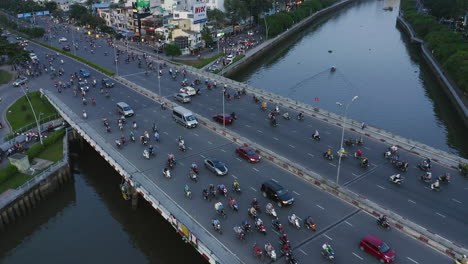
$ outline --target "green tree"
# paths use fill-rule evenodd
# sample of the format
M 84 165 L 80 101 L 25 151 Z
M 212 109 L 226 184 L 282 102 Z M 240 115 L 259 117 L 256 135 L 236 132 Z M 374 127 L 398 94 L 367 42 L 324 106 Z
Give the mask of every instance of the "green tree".
M 201 32 L 202 39 L 205 43 L 205 47 L 207 47 L 215 42 L 213 40 L 211 31 L 205 26 Z
M 224 6 L 226 11 L 226 15 L 232 25 L 236 24 L 240 22 L 246 18 L 248 14 L 248 11 L 246 3 L 240 0 L 225 0 L 224 2 Z
M 455 16 L 459 15 L 464 11 L 458 8 L 462 8 L 463 4 L 464 1 L 450 0 L 425 0 L 424 3 L 426 7 L 430 9 L 431 14 L 435 16 L 440 18 L 442 17 L 446 17 L 446 18 Z
M 218 29 L 222 28 L 225 24 L 226 20 L 226 14 L 224 13 L 220 10 L 215 8 L 215 9 L 207 11 L 207 15 L 209 23 L 214 26 Z
M 56 9 L 57 11 L 58 5 L 55 1 L 48 1 L 44 3 L 44 5 L 45 9 L 51 12 L 55 11 Z
M 70 17 L 80 21 L 89 15 L 89 11 L 84 6 L 77 4 L 73 4 L 69 6 L 70 13 Z
M 164 47 L 166 54 L 166 55 L 171 56 L 173 60 L 174 58 L 174 56 L 179 56 L 181 55 L 181 51 L 179 47 L 177 45 L 173 44 L 168 44 Z

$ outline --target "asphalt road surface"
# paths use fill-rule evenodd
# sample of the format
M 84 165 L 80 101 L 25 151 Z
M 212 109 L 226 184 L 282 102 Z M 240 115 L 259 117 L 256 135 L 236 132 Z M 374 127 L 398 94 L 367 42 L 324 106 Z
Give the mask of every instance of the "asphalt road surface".
M 93 125 L 94 130 L 114 146 L 114 140 L 124 134 L 128 139 L 131 130 L 128 123 L 123 131 L 118 131 L 116 120 L 117 116 L 115 104 L 120 101 L 124 101 L 131 105 L 137 114 L 127 121 L 135 121 L 140 125 L 135 134 L 138 138 L 145 130 L 150 132 L 153 122 L 157 123 L 161 136 L 161 143 L 149 142 L 155 145 L 157 156 L 148 161 L 141 156 L 144 148 L 140 143 L 128 142 L 120 151 L 123 155 L 162 188 L 200 223 L 211 231 L 211 219 L 217 217 L 213 207 L 215 201 L 208 202 L 202 199 L 200 191 L 211 183 L 230 186 L 234 179 L 238 179 L 243 190 L 242 194 L 233 196 L 238 200 L 241 209 L 237 213 L 227 208 L 227 219 L 221 219 L 224 234 L 213 234 L 247 263 L 257 262 L 252 253 L 252 246 L 254 242 L 262 246 L 266 242 L 271 242 L 279 251 L 278 237 L 267 224 L 268 234 L 264 236 L 255 231 L 247 236 L 246 242 L 239 242 L 231 228 L 248 218 L 246 211 L 251 200 L 256 197 L 263 208 L 268 201 L 259 194 L 259 186 L 265 180 L 274 179 L 292 192 L 296 200 L 293 206 L 285 208 L 276 208 L 281 222 L 285 225 L 294 249 L 294 252 L 300 263 L 319 263 L 324 262 L 320 254 L 320 245 L 327 241 L 331 242 L 337 254 L 337 263 L 379 263 L 377 260 L 365 253 L 359 251 L 358 241 L 367 234 L 373 234 L 382 238 L 397 252 L 398 263 L 451 263 L 449 258 L 406 236 L 396 230 L 383 230 L 376 225 L 375 218 L 326 193 L 278 167 L 264 160 L 257 164 L 250 164 L 238 158 L 234 151 L 237 146 L 233 143 L 203 127 L 188 130 L 174 123 L 171 118 L 171 110 L 161 110 L 159 105 L 152 101 L 119 84 L 110 90 L 111 98 L 105 98 L 97 88 L 91 88 L 88 98 L 95 97 L 97 105 L 82 105 L 80 96 L 74 96 L 72 89 L 65 89 L 60 95 L 53 86 L 53 81 L 45 74 L 29 84 L 32 90 L 42 88 L 51 90 L 79 116 L 84 108 L 88 112 L 88 118 L 80 121 Z M 295 213 L 300 217 L 313 216 L 318 226 L 317 234 L 304 229 L 296 230 L 287 224 L 287 215 Z M 222 177 L 215 176 L 202 167 L 204 157 L 215 157 L 225 162 L 229 168 L 229 175 Z M 169 153 L 174 153 L 178 162 L 171 180 L 166 179 L 160 174 Z M 231 101 L 227 107 L 238 112 L 241 118 L 232 128 L 242 127 L 242 122 L 247 122 L 247 113 L 242 112 L 241 105 L 247 112 L 249 106 L 257 107 L 251 103 L 241 104 L 237 101 Z M 216 92 L 207 92 L 195 99 L 189 108 L 193 107 L 205 100 L 206 108 L 218 106 L 212 95 Z M 146 80 L 134 63 L 121 68 L 130 75 L 133 69 L 134 76 L 153 85 L 157 80 L 154 75 Z M 70 59 L 60 56 L 64 61 L 65 76 L 86 67 Z M 264 130 L 252 139 L 262 143 L 262 138 L 285 129 L 281 126 L 274 131 L 262 127 L 265 120 L 261 119 L 256 130 Z M 188 170 L 192 162 L 197 163 L 201 169 L 199 183 L 194 183 L 188 179 Z M 162 88 L 167 94 L 175 92 L 178 83 L 167 79 L 166 74 L 161 81 Z M 183 136 L 189 150 L 183 153 L 177 150 L 177 136 Z M 45 62 L 45 53 L 52 53 L 31 43 L 30 48 L 34 49 L 40 60 Z M 183 189 L 185 184 L 189 185 L 194 195 L 192 200 L 185 199 Z M 112 132 L 107 134 L 101 120 L 104 116 L 111 121 Z M 87 56 L 98 62 L 104 62 L 109 59 L 102 55 Z M 316 154 L 318 164 L 325 168 L 330 165 Z M 91 77 L 100 80 L 103 76 L 90 68 Z M 268 224 L 272 219 L 263 213 L 259 216 Z M 251 112 L 264 118 L 265 113 L 257 111 Z M 222 202 L 226 206 L 228 201 L 224 198 L 216 198 Z M 60 59 L 56 59 L 54 65 L 58 68 Z M 291 121 L 300 128 L 302 123 Z M 372 147 L 371 142 L 366 142 L 366 146 Z M 312 122 L 309 117 L 304 124 Z M 292 153 L 300 151 L 295 149 Z M 240 101 L 249 100 L 245 98 Z

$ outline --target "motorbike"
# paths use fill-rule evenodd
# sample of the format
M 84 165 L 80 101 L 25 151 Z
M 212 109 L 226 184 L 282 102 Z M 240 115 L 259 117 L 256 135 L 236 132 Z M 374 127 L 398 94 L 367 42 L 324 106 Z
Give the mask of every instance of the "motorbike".
M 390 225 L 388 221 L 389 220 L 383 220 L 380 218 L 378 219 L 377 220 L 377 224 L 382 227 L 388 229 L 390 229 Z
M 170 170 L 165 171 L 163 168 L 162 173 L 162 175 L 167 178 L 170 179 L 171 177 L 171 175 Z
M 269 215 L 273 216 L 275 219 L 277 216 L 277 214 L 271 203 L 268 203 L 266 206 L 266 213 Z
M 170 169 L 173 169 L 176 163 L 175 159 L 168 159 L 167 163 Z
M 230 200 L 229 203 L 230 207 L 235 211 L 238 211 L 239 210 L 239 206 L 237 202 L 234 200 Z
M 368 161 L 366 162 L 365 163 L 363 159 L 360 163 L 360 167 L 363 168 L 368 168 L 369 166 L 369 162 Z
M 423 174 L 420 178 L 422 181 L 427 182 L 431 182 L 432 178 L 432 174 L 430 172 L 426 172 L 428 173 Z
M 272 224 L 273 229 L 277 231 L 282 234 L 284 232 L 284 228 L 281 223 L 277 222 L 276 223 L 273 219 Z
M 295 228 L 299 229 L 301 228 L 299 219 L 296 215 L 296 218 L 294 219 L 291 218 L 291 216 L 288 216 L 288 220 L 290 224 L 294 226 Z
M 416 166 L 423 171 L 429 171 L 431 168 L 431 164 L 423 161 L 422 163 L 421 161 L 421 163 Z
M 264 247 L 264 249 L 269 258 L 273 261 L 276 261 L 277 257 L 276 253 L 273 247 L 270 243 L 266 243 Z
M 197 166 L 192 166 L 191 169 L 192 172 L 198 175 L 199 174 L 199 170 Z
M 219 221 L 212 220 L 212 223 L 213 229 L 221 234 L 222 234 L 221 223 L 220 225 Z
M 266 229 L 263 223 L 262 223 L 259 225 L 255 224 L 255 226 L 257 230 L 258 231 L 264 234 L 265 236 L 266 234 Z
M 232 189 L 237 192 L 240 193 L 241 192 L 240 185 L 238 184 L 235 186 L 233 183 Z
M 87 119 L 87 115 L 86 111 L 83 110 L 83 114 L 82 114 L 84 119 Z
M 404 181 L 404 177 L 400 176 L 400 174 L 394 174 L 396 175 L 392 175 L 389 177 L 389 181 L 390 181 L 396 184 L 401 185 Z
M 135 136 L 133 135 L 131 135 L 130 138 L 132 142 L 135 142 Z
M 430 187 L 431 187 L 431 190 L 436 191 L 440 191 L 441 187 L 440 189 L 439 181 L 437 180 L 433 183 L 432 183 Z
M 302 114 L 298 114 L 297 117 L 298 120 L 304 120 L 304 115 Z
M 315 231 L 316 231 L 316 226 L 314 222 L 313 223 L 312 219 L 308 218 L 304 220 L 304 226 L 308 229 Z
M 263 259 L 263 252 L 258 245 L 257 246 L 255 242 L 253 246 L 254 256 L 258 258 Z
M 121 148 L 122 144 L 120 141 L 121 140 L 117 140 L 115 141 L 117 148 Z
M 185 190 L 185 195 L 188 199 L 192 199 L 192 194 L 190 190 Z
M 321 251 L 322 256 L 326 259 L 332 261 L 335 259 L 335 255 L 334 251 L 331 251 L 329 252 L 323 249 Z
M 195 182 L 199 181 L 198 180 L 197 174 L 194 172 L 192 171 L 194 170 L 190 170 L 189 173 L 189 178 Z
M 345 143 L 346 146 L 354 146 L 355 144 L 355 140 L 350 138 L 346 140 Z
M 185 144 L 179 144 L 179 150 L 185 152 L 186 150 Z
M 392 160 L 392 162 L 398 170 L 403 171 L 401 172 L 406 172 L 409 165 L 408 162 L 399 160 Z
M 248 210 L 248 214 L 252 219 L 256 219 L 257 217 L 257 213 L 256 210 L 253 214 L 249 208 Z
M 324 152 L 323 155 L 323 157 L 329 160 L 333 160 L 334 158 L 333 154 L 329 154 L 326 152 Z
M 147 158 L 145 159 L 150 159 L 150 154 L 148 150 L 146 149 L 144 149 L 143 153 L 143 157 Z
M 320 135 L 313 134 L 312 137 L 312 139 L 317 140 L 315 141 L 319 142 L 321 138 L 320 139 Z
M 227 198 L 227 188 L 225 187 L 218 186 L 218 189 L 219 193 Z
M 437 179 L 438 181 L 444 183 L 448 183 L 446 184 L 450 183 L 450 178 L 451 178 L 449 174 L 447 173 L 444 174 L 444 175 L 437 177 Z
M 271 125 L 274 127 L 276 127 L 278 124 L 276 120 L 277 119 L 271 119 Z
M 288 112 L 287 112 L 282 115 L 284 119 L 289 120 L 290 120 L 290 117 Z
M 387 159 L 391 159 L 393 155 L 391 151 L 387 150 L 389 151 L 384 152 L 384 158 Z
M 298 264 L 297 260 L 295 258 L 292 254 L 292 252 L 286 252 L 286 260 L 288 264 Z

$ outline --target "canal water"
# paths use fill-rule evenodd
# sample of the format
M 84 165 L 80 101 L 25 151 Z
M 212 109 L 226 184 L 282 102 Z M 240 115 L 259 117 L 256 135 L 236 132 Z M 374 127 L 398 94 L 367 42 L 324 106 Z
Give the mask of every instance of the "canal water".
M 299 100 L 341 114 L 336 102 L 348 103 L 355 94 L 360 97 L 350 106 L 348 115 L 353 118 L 396 133 L 467 157 L 468 146 L 465 128 L 461 126 L 455 111 L 429 70 L 423 63 L 418 51 L 396 27 L 395 23 L 399 1 L 362 0 L 321 20 L 316 24 L 293 37 L 281 48 L 276 49 L 235 76 L 237 80 L 245 81 L 257 87 Z M 79 150 L 72 146 L 74 181 L 40 204 L 36 210 L 1 234 L 0 245 L 0 263 L 118 263 L 205 263 L 202 257 L 190 246 L 184 243 L 169 224 L 147 204 L 141 201 L 137 210 L 132 210 L 128 201 L 122 199 L 118 189 L 120 179 L 116 172 L 91 149 Z M 395 11 L 387 13 L 381 9 L 385 6 L 393 6 Z M 332 65 L 338 68 L 333 74 L 328 70 Z
M 1 233 L 0 246 L 0 263 L 5 264 L 34 263 L 116 263 L 168 263 L 188 263 L 201 264 L 206 262 L 196 251 L 192 246 L 183 242 L 173 228 L 148 204 L 141 199 L 137 210 L 132 210 L 129 201 L 124 201 L 119 191 L 120 177 L 111 166 L 87 145 L 83 151 L 78 151 L 75 145 L 72 149 L 72 159 L 74 182 L 70 183 L 41 203 L 35 210 L 15 224 L 9 226 L 5 233 Z
M 359 98 L 350 105 L 347 116 L 352 118 L 437 148 L 468 157 L 468 132 L 460 120 L 454 107 L 428 67 L 424 62 L 419 50 L 395 25 L 400 3 L 396 0 L 361 0 L 321 19 L 313 25 L 289 38 L 283 46 L 272 50 L 230 77 L 236 80 L 246 82 L 253 86 L 304 102 L 323 109 L 343 115 L 343 109 L 335 103 L 340 102 L 345 106 L 356 94 Z M 393 6 L 393 12 L 382 10 L 388 6 Z M 336 72 L 330 72 L 330 66 L 336 66 Z

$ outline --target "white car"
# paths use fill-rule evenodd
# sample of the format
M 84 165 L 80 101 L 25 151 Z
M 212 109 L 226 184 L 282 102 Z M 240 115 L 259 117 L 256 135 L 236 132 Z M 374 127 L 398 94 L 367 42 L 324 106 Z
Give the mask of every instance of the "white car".
M 68 40 L 64 37 L 63 37 L 59 39 L 59 42 L 65 42 Z
M 38 58 L 36 54 L 34 53 L 30 53 L 30 55 L 29 55 L 32 61 L 33 60 L 38 60 Z
M 22 76 L 21 75 L 18 79 L 13 82 L 13 86 L 15 87 L 19 87 L 19 86 L 24 84 L 27 83 L 28 79 L 27 77 Z
M 192 87 L 188 86 L 186 87 L 182 87 L 180 90 L 181 93 L 184 93 L 190 96 L 192 96 L 196 95 L 196 90 Z

